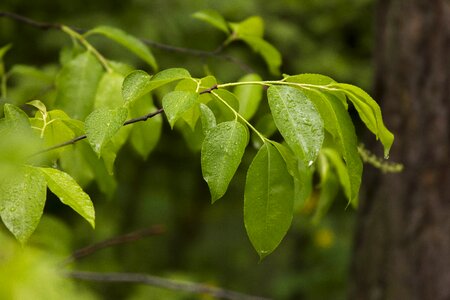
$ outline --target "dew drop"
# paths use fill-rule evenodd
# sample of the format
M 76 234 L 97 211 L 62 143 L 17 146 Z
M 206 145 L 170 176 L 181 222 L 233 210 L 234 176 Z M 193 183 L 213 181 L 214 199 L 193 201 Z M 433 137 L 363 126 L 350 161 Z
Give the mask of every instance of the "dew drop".
M 312 166 L 313 162 L 312 159 L 310 162 L 309 160 L 308 167 Z

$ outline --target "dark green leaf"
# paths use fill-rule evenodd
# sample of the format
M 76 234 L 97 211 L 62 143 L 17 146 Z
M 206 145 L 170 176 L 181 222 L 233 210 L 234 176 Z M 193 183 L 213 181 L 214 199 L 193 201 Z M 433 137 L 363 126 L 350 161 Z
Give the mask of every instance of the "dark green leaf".
M 47 184 L 50 190 L 59 198 L 61 202 L 69 206 L 89 222 L 92 227 L 95 228 L 95 213 L 93 204 L 89 196 L 82 189 L 74 179 L 68 174 L 59 170 L 51 168 L 38 168 L 45 176 Z
M 254 247 L 262 259 L 273 251 L 279 244 L 289 229 L 292 220 L 293 212 L 294 188 L 293 182 L 285 163 L 282 157 L 276 148 L 270 144 L 266 143 L 261 147 L 250 166 L 247 175 L 245 188 L 244 209 L 244 220 L 247 233 Z
M 273 115 L 275 123 L 278 129 L 288 144 L 297 156 L 305 160 L 308 165 L 312 164 L 316 158 L 322 145 L 324 137 L 323 126 L 323 122 L 319 114 L 314 106 L 308 98 L 298 89 L 287 86 L 271 86 L 268 90 L 268 97 L 269 105 Z
M 212 202 L 214 202 L 225 194 L 229 184 L 235 173 L 240 163 L 248 141 L 248 134 L 244 125 L 235 120 L 222 123 L 209 130 L 207 135 L 203 143 L 201 153 L 201 163 L 203 176 L 208 185 L 211 192 Z

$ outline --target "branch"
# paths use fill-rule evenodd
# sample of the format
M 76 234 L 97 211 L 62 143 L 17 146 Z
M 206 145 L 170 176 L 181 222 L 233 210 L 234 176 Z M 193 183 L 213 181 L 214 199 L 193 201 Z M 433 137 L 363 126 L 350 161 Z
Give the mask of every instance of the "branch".
M 136 231 L 123 235 L 115 237 L 95 243 L 86 247 L 79 249 L 74 252 L 61 263 L 61 265 L 66 265 L 80 259 L 90 255 L 102 249 L 113 246 L 121 244 L 128 243 L 136 241 L 145 237 L 159 235 L 163 234 L 165 231 L 165 227 L 162 225 L 154 225 L 154 226 Z
M 87 138 L 86 134 L 79 136 L 67 141 L 50 147 L 37 152 L 31 155 L 32 156 L 33 156 L 44 153 L 73 144 L 74 144 L 79 141 Z M 123 126 L 124 126 L 135 123 L 148 120 L 148 119 L 153 117 L 163 112 L 163 108 L 161 108 L 156 111 L 143 116 L 131 119 L 124 122 Z
M 182 291 L 194 294 L 207 294 L 220 299 L 239 300 L 266 300 L 266 298 L 248 295 L 233 291 L 198 283 L 174 280 L 167 279 L 150 275 L 137 273 L 104 273 L 77 271 L 69 271 L 64 274 L 68 277 L 82 280 L 102 282 L 131 283 L 149 285 L 172 290 Z
M 255 72 L 251 67 L 240 60 L 232 56 L 221 53 L 224 48 L 222 45 L 213 51 L 206 51 L 188 48 L 179 47 L 160 43 L 148 39 L 140 38 L 139 40 L 151 47 L 171 52 L 176 52 L 188 55 L 196 56 L 201 57 L 213 57 L 225 60 L 230 62 L 240 67 L 243 71 L 250 72 Z M 63 24 L 53 23 L 41 22 L 10 12 L 0 11 L 0 17 L 4 17 L 44 30 L 56 29 L 57 30 L 62 30 Z M 66 26 L 80 34 L 87 32 L 87 30 L 70 26 Z

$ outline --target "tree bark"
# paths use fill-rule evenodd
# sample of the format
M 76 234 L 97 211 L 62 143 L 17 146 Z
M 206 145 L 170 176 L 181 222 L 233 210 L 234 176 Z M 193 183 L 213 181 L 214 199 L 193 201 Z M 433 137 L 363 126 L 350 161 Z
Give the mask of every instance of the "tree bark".
M 382 299 L 450 299 L 450 234 L 449 127 L 450 47 L 450 0 L 379 0 L 377 6 L 375 63 L 376 67 L 374 95 L 381 105 L 386 124 L 394 133 L 396 138 L 391 154 L 391 159 L 404 163 L 404 172 L 397 174 L 384 174 L 369 168 L 358 214 L 350 288 L 350 298 L 375 300 Z

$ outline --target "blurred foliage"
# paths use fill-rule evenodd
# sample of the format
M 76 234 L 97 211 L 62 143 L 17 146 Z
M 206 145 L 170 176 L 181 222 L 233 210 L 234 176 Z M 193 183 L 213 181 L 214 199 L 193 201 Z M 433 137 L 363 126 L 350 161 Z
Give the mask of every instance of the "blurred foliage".
M 0 236 L 0 299 L 58 299 L 64 290 L 64 300 L 73 297 L 79 299 L 198 299 L 186 294 L 129 284 L 77 283 L 63 279 L 55 268 L 55 264 L 76 249 L 98 241 L 156 224 L 163 224 L 168 228 L 165 234 L 102 250 L 75 263 L 73 268 L 79 270 L 122 272 L 140 272 L 171 278 L 196 281 L 247 293 L 280 299 L 345 299 L 353 221 L 353 213 L 345 208 L 345 201 L 336 201 L 329 213 L 318 225 L 312 224 L 311 217 L 316 201 L 313 195 L 308 203 L 311 208 L 298 212 L 290 232 L 277 251 L 260 263 L 247 238 L 242 220 L 243 184 L 247 168 L 254 153 L 247 153 L 225 197 L 211 207 L 209 191 L 201 176 L 199 153 L 192 153 L 179 133 L 170 131 L 165 123 L 164 134 L 154 151 L 144 163 L 128 146 L 122 150 L 116 163 L 117 191 L 110 200 L 94 186 L 87 187 L 96 207 L 97 223 L 95 231 L 67 208 L 55 201 L 48 200 L 45 208 L 47 215 L 41 222 L 29 245 L 22 249 L 1 229 Z M 90 28 L 100 25 L 115 26 L 140 37 L 172 45 L 205 50 L 214 50 L 222 43 L 225 34 L 189 16 L 200 9 L 216 9 L 228 19 L 238 21 L 253 15 L 260 15 L 266 23 L 266 38 L 282 52 L 283 58 L 282 72 L 292 74 L 311 72 L 328 75 L 341 82 L 355 83 L 366 89 L 370 89 L 371 77 L 373 0 L 319 1 L 315 0 L 245 1 L 186 1 L 142 0 L 120 1 L 31 1 L 3 0 L 0 9 L 17 13 L 40 21 L 61 23 L 83 28 Z M 13 87 L 9 96 L 20 104 L 46 93 L 36 81 L 53 82 L 59 49 L 70 42 L 61 32 L 43 31 L 2 18 L 0 22 L 0 46 L 10 43 L 14 46 L 5 57 L 6 70 L 17 64 L 39 66 L 44 70 L 41 74 L 29 73 L 25 68 L 15 67 L 11 80 Z M 212 72 L 223 82 L 239 79 L 245 72 L 235 64 L 213 57 L 206 58 L 153 49 L 160 68 L 185 67 L 195 76 L 202 76 Z M 266 79 L 271 78 L 261 58 L 248 54 L 248 48 L 238 43 L 224 51 L 247 63 Z M 99 36 L 94 43 L 107 57 L 120 59 L 144 69 L 142 62 L 118 46 L 114 46 Z

